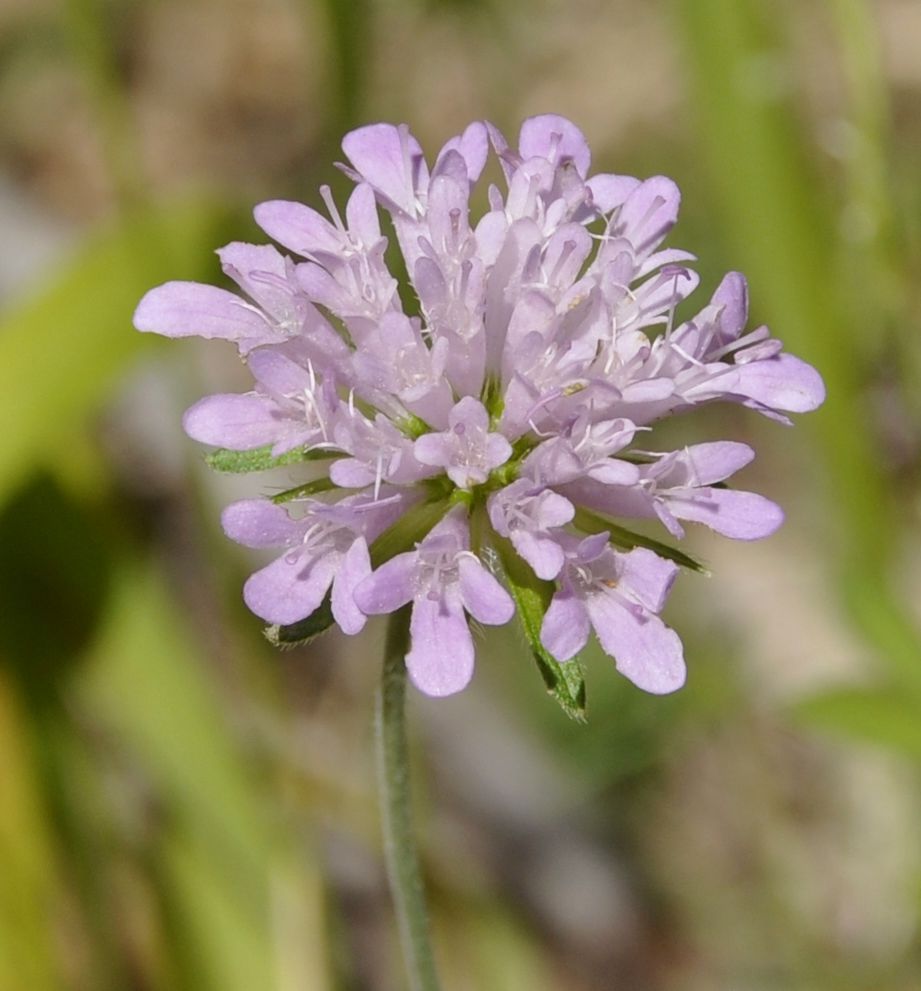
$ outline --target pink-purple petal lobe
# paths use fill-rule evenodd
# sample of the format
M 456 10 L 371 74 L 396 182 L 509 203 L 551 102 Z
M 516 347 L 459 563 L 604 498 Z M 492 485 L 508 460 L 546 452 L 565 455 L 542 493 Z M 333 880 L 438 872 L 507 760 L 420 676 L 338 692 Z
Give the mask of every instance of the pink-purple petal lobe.
M 551 490 L 545 490 L 543 497 L 540 504 L 539 517 L 540 524 L 545 527 L 561 527 L 572 521 L 575 514 L 575 508 L 571 502 L 563 496 Z
M 428 433 L 415 440 L 413 449 L 414 457 L 423 464 L 431 466 L 447 466 L 450 462 L 452 447 L 450 435 L 445 432 L 440 433 Z
M 640 181 L 634 177 L 611 174 L 598 174 L 588 179 L 586 185 L 591 191 L 594 205 L 601 213 L 607 213 L 624 203 L 628 197 L 639 185 Z
M 639 184 L 629 195 L 623 205 L 617 219 L 617 231 L 630 240 L 634 248 L 641 254 L 650 252 L 657 246 L 676 222 L 680 203 L 680 192 L 673 181 L 663 176 L 655 176 Z
M 356 604 L 354 594 L 358 585 L 372 573 L 368 547 L 364 537 L 358 537 L 342 557 L 332 587 L 331 606 L 334 618 L 342 631 L 348 635 L 354 635 L 362 630 L 366 622 L 366 615 Z
M 291 201 L 276 200 L 261 203 L 254 208 L 254 216 L 257 223 L 271 238 L 291 251 L 302 256 L 323 252 L 334 254 L 342 249 L 342 236 L 321 214 L 306 205 Z
M 134 326 L 140 331 L 151 332 L 174 338 L 198 336 L 208 339 L 223 339 L 240 343 L 270 335 L 270 329 L 266 321 L 255 308 L 234 294 L 216 287 L 193 282 L 173 281 L 150 290 L 141 300 L 134 314 Z
M 411 551 L 397 555 L 382 565 L 358 584 L 354 592 L 355 602 L 365 615 L 385 614 L 393 612 L 410 602 L 416 593 L 417 554 Z
M 541 157 L 557 163 L 564 159 L 570 159 L 583 179 L 588 171 L 591 159 L 590 149 L 584 135 L 576 125 L 566 118 L 552 113 L 529 118 L 523 122 L 519 137 L 519 151 L 524 160 L 534 157 Z
M 616 458 L 606 458 L 590 466 L 586 472 L 588 477 L 608 485 L 630 486 L 634 484 L 639 480 L 640 474 L 636 465 Z
M 620 556 L 621 568 L 621 581 L 641 604 L 654 613 L 658 613 L 662 609 L 679 570 L 673 562 L 660 557 L 646 548 L 637 548 Z
M 569 660 L 582 650 L 588 639 L 590 628 L 589 618 L 584 601 L 564 586 L 553 598 L 543 620 L 540 635 L 542 645 L 555 659 L 561 662 Z
M 487 435 L 485 456 L 487 469 L 491 470 L 501 466 L 512 456 L 512 447 L 506 438 L 501 433 L 492 433 Z
M 551 580 L 557 577 L 565 564 L 565 554 L 561 546 L 550 536 L 539 532 L 524 530 L 516 530 L 511 533 L 511 542 L 518 553 L 531 567 L 539 579 Z
M 380 222 L 373 188 L 366 183 L 359 183 L 349 198 L 346 205 L 346 219 L 350 234 L 357 237 L 365 247 L 377 244 L 381 236 Z
M 731 272 L 726 274 L 712 297 L 712 303 L 721 307 L 720 322 L 720 338 L 723 343 L 738 339 L 748 319 L 748 288 L 746 278 L 740 272 Z
M 406 657 L 407 670 L 412 681 L 419 690 L 432 697 L 445 697 L 463 690 L 468 684 L 473 674 L 475 653 L 472 637 L 457 593 L 452 596 L 450 586 L 441 598 L 419 597 L 414 601 L 410 626 L 411 648 Z
M 377 123 L 353 130 L 343 138 L 342 148 L 359 175 L 394 205 L 411 216 L 416 213 L 416 189 L 420 183 L 427 182 L 428 176 L 421 148 L 406 128 L 386 123 Z
M 470 396 L 465 396 L 454 406 L 449 417 L 449 425 L 453 428 L 460 426 L 465 428 L 486 431 L 489 424 L 489 415 L 482 403 L 477 398 Z
M 329 473 L 331 481 L 337 486 L 345 488 L 363 488 L 375 482 L 375 473 L 374 469 L 360 460 L 353 458 L 341 458 L 330 466 Z
M 614 595 L 596 594 L 588 597 L 586 603 L 591 623 L 605 652 L 615 660 L 617 669 L 638 687 L 653 694 L 668 694 L 682 687 L 686 678 L 682 644 L 676 633 L 669 628 L 655 615 L 638 607 L 632 608 Z
M 273 348 L 258 348 L 248 355 L 247 362 L 254 376 L 260 384 L 273 393 L 282 396 L 302 395 L 310 389 L 310 374 L 299 364 Z
M 248 547 L 255 548 L 282 547 L 299 540 L 305 526 L 292 520 L 282 506 L 277 505 L 265 499 L 248 499 L 233 503 L 226 507 L 221 516 L 221 521 L 225 534 L 234 541 Z
M 485 166 L 488 152 L 489 142 L 486 126 L 481 121 L 475 121 L 468 126 L 463 133 L 449 140 L 443 148 L 434 167 L 434 172 L 439 172 L 439 163 L 444 155 L 449 151 L 456 151 L 464 159 L 469 184 L 476 182 Z
M 716 488 L 692 489 L 670 500 L 670 508 L 675 515 L 684 520 L 700 523 L 728 538 L 747 541 L 761 539 L 774 533 L 783 524 L 784 514 L 778 505 L 756 493 Z
M 686 449 L 686 453 L 693 484 L 706 486 L 725 480 L 751 462 L 755 456 L 754 450 L 747 444 L 729 441 L 719 441 L 693 445 Z
M 309 616 L 320 606 L 334 578 L 338 562 L 338 555 L 328 553 L 313 559 L 298 551 L 290 551 L 251 576 L 244 585 L 244 600 L 251 611 L 269 623 L 289 625 Z
M 248 450 L 276 442 L 283 430 L 283 424 L 276 404 L 269 398 L 251 393 L 247 394 L 222 394 L 205 397 L 186 411 L 183 418 L 183 428 L 190 437 L 199 442 L 234 450 Z
M 509 594 L 492 574 L 477 560 L 472 556 L 464 554 L 459 560 L 458 565 L 460 593 L 464 607 L 478 621 L 487 625 L 503 625 L 511 620 L 515 610 L 514 604 Z
M 825 388 L 821 377 L 813 367 L 795 356 L 784 353 L 770 359 L 747 363 L 738 363 L 733 367 L 738 376 L 736 389 L 739 393 L 770 408 L 795 413 L 809 412 L 818 408 L 825 400 Z

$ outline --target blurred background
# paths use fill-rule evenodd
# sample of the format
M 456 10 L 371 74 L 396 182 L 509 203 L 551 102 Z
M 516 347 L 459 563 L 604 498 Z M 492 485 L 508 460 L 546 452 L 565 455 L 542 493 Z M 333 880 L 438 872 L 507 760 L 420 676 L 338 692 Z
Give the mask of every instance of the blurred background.
M 714 575 L 682 575 L 665 616 L 685 640 L 691 683 L 673 698 L 646 697 L 589 652 L 587 726 L 567 721 L 513 634 L 484 640 L 473 687 L 453 700 L 411 699 L 418 822 L 446 991 L 908 991 L 921 988 L 921 498 L 921 3 L 905 0 L 4 0 L 0 12 L 0 990 L 12 991 L 396 991 L 405 988 L 382 868 L 371 759 L 372 708 L 383 630 L 374 624 L 357 640 L 330 634 L 305 649 L 274 652 L 239 598 L 254 559 L 221 536 L 217 515 L 227 500 L 260 493 L 261 478 L 212 475 L 179 427 L 181 411 L 204 393 L 244 387 L 231 346 L 159 341 L 132 331 L 131 312 L 145 289 L 168 279 L 221 280 L 214 248 L 232 239 L 258 239 L 249 209 L 266 197 L 317 202 L 321 182 L 343 189 L 333 165 L 343 132 L 370 120 L 408 121 L 430 154 L 473 118 L 488 118 L 514 136 L 523 116 L 550 111 L 571 116 L 589 136 L 597 170 L 674 176 L 684 191 L 683 217 L 670 242 L 700 255 L 704 300 L 727 268 L 748 273 L 756 317 L 825 375 L 828 403 L 791 431 L 736 408 L 706 411 L 676 440 L 749 439 L 760 453 L 744 481 L 786 506 L 786 527 L 764 544 L 737 545 L 700 531 L 690 541 Z

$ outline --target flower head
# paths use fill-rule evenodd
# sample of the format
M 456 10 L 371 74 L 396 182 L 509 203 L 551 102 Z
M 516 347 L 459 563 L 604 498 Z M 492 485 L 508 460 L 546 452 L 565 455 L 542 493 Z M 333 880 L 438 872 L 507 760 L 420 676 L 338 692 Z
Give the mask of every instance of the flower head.
M 295 625 L 327 604 L 344 633 L 358 633 L 368 616 L 412 606 L 409 672 L 422 692 L 444 696 L 465 687 L 474 669 L 474 644 L 467 620 L 502 625 L 528 605 L 531 646 L 551 664 L 570 661 L 593 630 L 622 673 L 648 692 L 671 692 L 685 680 L 681 642 L 658 616 L 684 555 L 623 526 L 631 519 L 659 521 L 674 540 L 694 521 L 732 538 L 752 540 L 771 534 L 783 519 L 778 507 L 757 494 L 728 488 L 725 481 L 754 457 L 747 445 L 725 441 L 697 443 L 680 450 L 656 450 L 654 427 L 663 418 L 718 401 L 744 405 L 781 422 L 824 401 L 820 376 L 761 327 L 747 332 L 747 286 L 741 274 L 729 273 L 697 316 L 676 326 L 675 309 L 698 285 L 690 253 L 661 246 L 677 219 L 680 193 L 668 178 L 590 174 L 591 152 L 579 128 L 561 116 L 545 115 L 525 120 L 515 148 L 491 125 L 477 122 L 446 143 L 430 167 L 406 125 L 373 124 L 345 136 L 343 171 L 356 182 L 342 216 L 326 186 L 320 191 L 329 217 L 303 204 L 275 200 L 256 207 L 255 220 L 283 248 L 235 243 L 220 250 L 221 265 L 240 292 L 176 281 L 149 291 L 136 310 L 136 328 L 175 337 L 196 335 L 233 341 L 254 377 L 250 392 L 206 397 L 186 412 L 185 428 L 194 439 L 232 451 L 257 452 L 266 466 L 311 461 L 313 480 L 280 495 L 233 504 L 223 514 L 226 534 L 247 546 L 281 548 L 281 556 L 249 578 L 243 594 L 251 610 L 272 624 Z M 472 218 L 469 198 L 492 148 L 506 188 L 489 187 L 486 214 Z M 402 293 L 390 269 L 380 211 L 386 212 L 410 282 Z

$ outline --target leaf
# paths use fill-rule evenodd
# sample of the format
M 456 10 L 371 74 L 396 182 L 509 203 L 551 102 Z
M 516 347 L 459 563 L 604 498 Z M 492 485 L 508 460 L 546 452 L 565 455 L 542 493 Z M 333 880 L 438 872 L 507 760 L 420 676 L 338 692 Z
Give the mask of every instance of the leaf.
M 443 500 L 424 502 L 412 508 L 380 535 L 370 546 L 371 567 L 376 568 L 398 554 L 411 549 L 424 538 L 436 523 L 445 516 L 448 506 L 447 502 Z
M 211 672 L 167 587 L 152 566 L 125 562 L 115 581 L 101 635 L 87 657 L 87 669 L 73 704 L 97 730 L 129 772 L 143 782 L 163 819 L 149 851 L 149 876 L 165 898 L 164 914 L 177 971 L 192 972 L 190 979 L 168 983 L 170 987 L 248 991 L 269 985 L 278 944 L 271 909 L 274 904 L 274 879 L 291 867 L 277 858 L 281 848 L 278 822 L 267 807 L 269 793 L 262 769 L 241 744 Z
M 794 715 L 803 722 L 815 728 L 845 735 L 869 743 L 886 747 L 917 761 L 921 761 L 921 705 L 917 697 L 894 688 L 858 687 L 846 687 L 833 689 L 798 702 L 794 708 Z
M 585 722 L 586 695 L 582 667 L 577 657 L 562 663 L 557 661 L 543 646 L 540 640 L 540 629 L 554 590 L 553 583 L 539 580 L 517 554 L 509 541 L 494 534 L 491 539 L 500 559 L 505 579 L 515 603 L 518 617 L 532 654 L 549 693 L 569 717 L 579 722 Z
M 402 432 L 412 439 L 417 439 L 417 438 L 433 431 L 432 427 L 419 417 L 414 414 L 407 414 L 395 423 Z
M 302 448 L 295 449 L 278 456 L 272 456 L 272 445 L 266 445 L 262 447 L 246 451 L 235 451 L 219 448 L 211 452 L 205 456 L 206 465 L 214 470 L 227 473 L 247 473 L 265 471 L 293 464 L 329 459 L 339 456 L 341 452 L 324 449 L 316 449 L 306 450 Z
M 34 737 L 21 692 L 0 668 L 0 751 L 3 755 L 3 772 L 0 776 L 0 868 L 4 880 L 0 894 L 0 988 L 22 987 L 42 991 L 60 991 L 61 985 L 54 963 L 53 928 L 48 923 L 48 908 L 59 894 L 55 889 L 55 848 L 48 816 L 47 797 L 43 790 Z
M 298 498 L 309 496 L 337 488 L 329 478 L 323 477 L 283 491 L 271 496 L 271 501 L 276 504 L 288 502 Z
M 597 533 L 607 530 L 610 534 L 611 543 L 621 549 L 630 550 L 640 546 L 653 551 L 658 555 L 692 571 L 709 576 L 710 572 L 702 563 L 686 553 L 650 537 L 636 533 L 613 522 L 601 515 L 578 507 L 573 522 L 576 527 L 588 533 Z
M 335 622 L 331 606 L 331 593 L 327 593 L 322 603 L 312 614 L 293 624 L 287 625 L 272 625 L 267 627 L 264 632 L 265 636 L 274 646 L 285 649 L 306 645 L 333 626 Z
M 0 394 L 0 499 L 4 499 L 31 470 L 56 459 L 67 436 L 104 402 L 114 380 L 132 357 L 156 344 L 156 337 L 133 330 L 132 312 L 145 291 L 166 279 L 206 277 L 214 271 L 212 247 L 222 240 L 230 214 L 226 207 L 196 201 L 127 214 L 119 223 L 88 238 L 72 257 L 53 270 L 43 292 L 7 310 L 0 321 L 0 362 L 5 384 Z

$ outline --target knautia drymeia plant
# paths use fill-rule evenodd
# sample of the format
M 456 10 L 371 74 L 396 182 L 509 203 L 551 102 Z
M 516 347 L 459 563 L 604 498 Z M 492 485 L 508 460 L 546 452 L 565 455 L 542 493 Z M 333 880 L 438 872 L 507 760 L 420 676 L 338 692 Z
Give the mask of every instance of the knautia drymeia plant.
M 335 622 L 347 634 L 359 633 L 370 615 L 397 613 L 387 645 L 380 739 L 391 870 L 413 986 L 435 987 L 402 782 L 402 665 L 426 695 L 447 696 L 467 686 L 475 664 L 469 621 L 498 626 L 518 618 L 550 690 L 571 714 L 580 716 L 584 705 L 581 669 L 573 660 L 593 631 L 622 674 L 650 693 L 672 692 L 686 679 L 681 641 L 659 616 L 679 567 L 697 564 L 671 545 L 692 521 L 733 539 L 752 540 L 772 534 L 783 518 L 774 502 L 724 483 L 754 457 L 747 444 L 716 440 L 667 451 L 658 447 L 655 427 L 661 420 L 716 401 L 742 404 L 782 422 L 823 402 L 823 383 L 814 369 L 785 351 L 764 326 L 747 331 L 747 287 L 742 274 L 729 273 L 696 317 L 676 324 L 675 309 L 698 285 L 690 253 L 661 245 L 678 218 L 679 192 L 672 180 L 590 173 L 590 150 L 579 128 L 561 116 L 545 115 L 525 120 L 514 148 L 494 126 L 477 122 L 445 144 L 430 167 L 406 125 L 372 124 L 345 135 L 343 171 L 356 183 L 342 214 L 325 186 L 320 192 L 329 217 L 301 203 L 274 200 L 255 207 L 256 222 L 278 246 L 231 243 L 218 252 L 223 269 L 242 294 L 198 283 L 172 282 L 148 292 L 135 313 L 136 328 L 173 337 L 195 335 L 235 342 L 254 379 L 250 392 L 207 396 L 187 411 L 183 425 L 192 438 L 220 449 L 209 457 L 215 467 L 243 471 L 280 466 L 305 474 L 293 488 L 232 504 L 222 515 L 227 536 L 252 548 L 278 548 L 278 557 L 247 580 L 243 597 L 277 643 L 301 642 Z M 490 186 L 484 216 L 472 218 L 469 201 L 492 148 L 506 187 Z M 632 520 L 660 522 L 665 542 L 635 533 Z M 382 233 L 382 210 L 394 237 Z
M 491 626 L 510 622 L 517 611 L 551 687 L 570 708 L 578 708 L 578 674 L 561 670 L 594 632 L 621 672 L 646 691 L 671 692 L 686 678 L 681 642 L 658 617 L 680 564 L 694 566 L 686 555 L 628 530 L 623 521 L 657 519 L 671 538 L 680 539 L 689 520 L 743 541 L 768 536 L 782 522 L 781 510 L 766 498 L 721 484 L 754 457 L 748 445 L 726 441 L 696 443 L 675 452 L 655 448 L 655 423 L 704 403 L 739 402 L 786 423 L 785 413 L 813 410 L 824 398 L 820 377 L 761 327 L 747 332 L 746 280 L 731 272 L 696 317 L 675 327 L 674 308 L 698 285 L 690 253 L 660 246 L 678 217 L 679 190 L 668 178 L 590 174 L 590 149 L 574 123 L 548 114 L 524 121 L 516 149 L 490 124 L 476 122 L 444 146 L 431 169 L 406 125 L 374 124 L 345 136 L 346 173 L 357 183 L 341 215 L 327 187 L 320 190 L 330 218 L 299 202 L 273 201 L 256 206 L 255 220 L 284 249 L 233 242 L 218 252 L 224 270 L 244 295 L 197 283 L 172 282 L 148 292 L 135 314 L 137 328 L 174 337 L 193 335 L 234 341 L 254 377 L 251 392 L 206 397 L 187 412 L 184 425 L 191 438 L 221 448 L 211 463 L 239 471 L 308 461 L 310 480 L 286 492 L 232 504 L 222 516 L 226 534 L 248 547 L 279 547 L 280 557 L 248 579 L 243 594 L 251 610 L 276 627 L 275 640 L 300 640 L 334 621 L 348 634 L 359 633 L 368 617 L 412 604 L 408 671 L 417 688 L 430 695 L 447 695 L 466 687 L 474 669 L 474 647 L 466 616 Z M 469 199 L 493 146 L 508 188 L 489 187 L 489 208 L 478 221 L 470 216 Z M 387 264 L 379 207 L 389 215 L 409 281 L 403 292 Z

